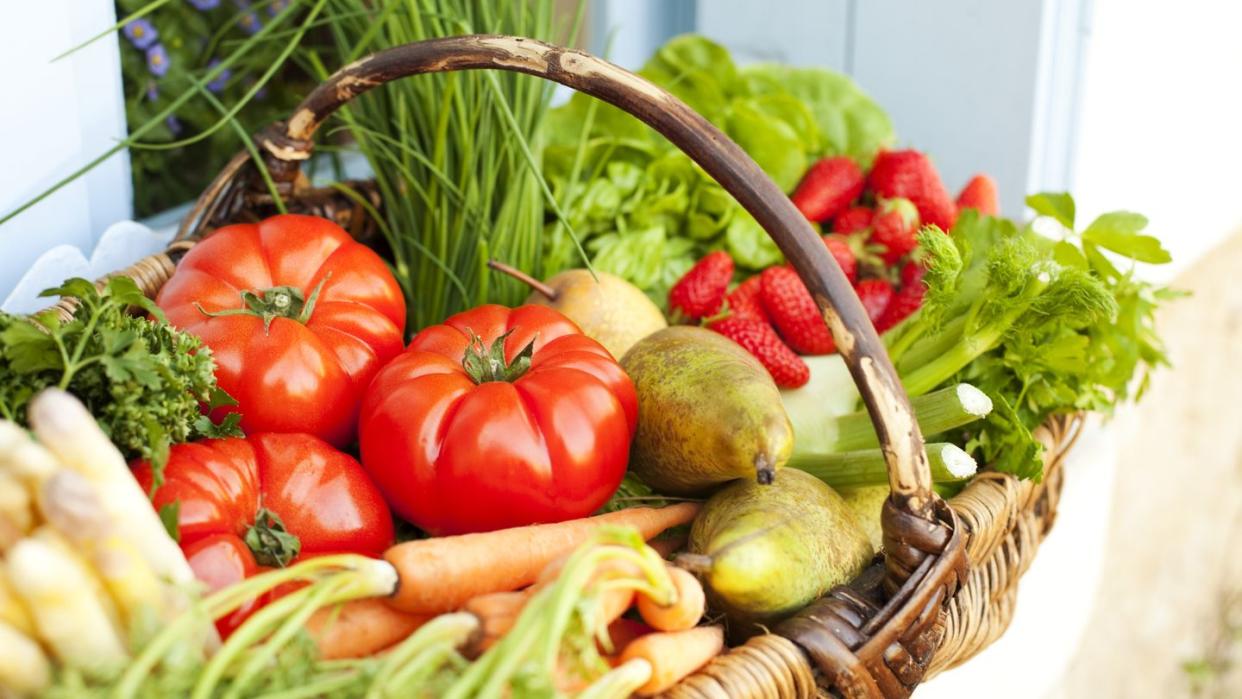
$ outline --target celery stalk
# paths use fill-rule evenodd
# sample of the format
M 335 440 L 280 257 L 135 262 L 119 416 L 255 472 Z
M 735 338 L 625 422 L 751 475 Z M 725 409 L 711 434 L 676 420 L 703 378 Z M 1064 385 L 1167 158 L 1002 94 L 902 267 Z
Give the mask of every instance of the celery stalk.
M 991 412 L 992 402 L 986 395 L 970 384 L 962 383 L 912 398 L 911 403 L 923 435 L 935 435 L 981 419 Z M 835 432 L 835 437 L 822 452 L 833 453 L 878 448 L 879 442 L 868 413 L 864 410 L 836 417 L 833 426 L 825 428 L 829 432 Z
M 1009 301 L 1010 306 L 1004 312 L 976 327 L 972 327 L 971 318 L 985 300 L 980 298 L 963 319 L 955 319 L 934 335 L 925 337 L 913 343 L 903 355 L 897 366 L 908 395 L 920 396 L 946 381 L 981 355 L 997 346 L 1010 328 L 1030 311 L 1032 304 L 1049 286 L 1052 278 L 1045 271 L 1032 275 L 1023 291 Z
M 796 468 L 815 476 L 834 488 L 856 487 L 888 484 L 887 468 L 882 450 L 878 448 L 838 453 L 796 455 L 788 462 L 787 467 Z M 968 479 L 977 472 L 977 464 L 973 458 L 958 446 L 948 443 L 933 443 L 926 446 L 933 481 L 937 483 L 956 482 Z

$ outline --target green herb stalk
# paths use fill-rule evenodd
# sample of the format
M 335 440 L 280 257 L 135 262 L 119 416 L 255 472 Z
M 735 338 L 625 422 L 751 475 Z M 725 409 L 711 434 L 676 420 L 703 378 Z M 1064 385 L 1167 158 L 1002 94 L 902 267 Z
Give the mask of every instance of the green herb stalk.
M 492 258 L 501 259 L 538 277 L 542 275 L 545 186 L 541 182 L 538 134 L 553 87 L 548 81 L 507 72 L 472 71 L 449 74 L 420 76 L 397 81 L 359 97 L 339 113 L 339 121 L 370 164 L 385 205 L 380 227 L 392 252 L 393 269 L 407 296 L 411 331 L 437 322 L 454 313 L 488 301 L 516 305 L 529 291 L 516 281 L 491 274 L 485 264 Z M 324 50 L 307 46 L 301 55 L 322 78 L 331 70 L 371 52 L 429 38 L 474 33 L 503 33 L 550 39 L 554 31 L 551 1 L 493 3 L 488 0 L 423 0 L 375 4 L 364 0 L 329 0 L 326 17 L 332 44 Z
M 1150 369 L 1167 361 L 1153 326 L 1153 314 L 1158 302 L 1176 295 L 1137 280 L 1133 271 L 1121 272 L 1104 251 L 1136 261 L 1162 263 L 1170 259 L 1155 238 L 1142 233 L 1147 219 L 1128 212 L 1104 213 L 1079 234 L 1074 232 L 1074 202 L 1067 194 L 1040 194 L 1027 199 L 1034 211 L 1061 224 L 1061 239 L 1043 237 L 1030 225 L 1019 227 L 1011 221 L 964 211 L 948 236 L 934 228 L 925 229 L 919 237 L 926 267 L 928 291 L 924 307 L 884 338 L 907 392 L 917 397 L 945 384 L 968 382 L 991 398 L 995 408 L 981 423 L 956 429 L 949 436 L 998 470 L 1036 479 L 1042 475 L 1041 448 L 1030 433 L 1051 415 L 1082 410 L 1107 413 L 1132 394 L 1131 383 L 1137 377 L 1140 392 Z
M 834 488 L 847 488 L 888 484 L 888 473 L 885 455 L 880 448 L 852 451 L 815 454 L 798 454 L 788 462 L 787 467 L 801 470 L 815 476 Z M 925 446 L 934 483 L 951 483 L 966 480 L 975 475 L 978 465 L 972 457 L 958 446 L 948 443 L 932 443 Z

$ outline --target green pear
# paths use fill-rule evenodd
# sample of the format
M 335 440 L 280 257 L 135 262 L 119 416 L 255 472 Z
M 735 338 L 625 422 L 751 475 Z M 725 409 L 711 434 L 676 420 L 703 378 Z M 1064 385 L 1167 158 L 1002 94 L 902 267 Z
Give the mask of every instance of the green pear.
M 740 480 L 719 491 L 708 500 L 692 525 L 687 553 L 678 557 L 677 563 L 697 573 L 704 584 L 710 608 L 726 615 L 732 637 L 742 638 L 797 611 L 835 586 L 850 581 L 866 567 L 875 553 L 870 542 L 841 496 L 815 477 L 794 469 L 781 470 L 772 484 L 763 487 L 752 480 Z
M 658 492 L 674 495 L 700 494 L 717 485 L 742 477 L 765 484 L 788 459 L 793 446 L 793 431 L 776 386 L 765 368 L 741 346 L 710 330 L 692 326 L 675 326 L 656 332 L 634 345 L 621 361 L 635 386 L 639 407 L 639 420 L 631 452 L 630 470 Z
M 602 271 L 591 272 L 585 269 L 574 269 L 563 271 L 542 282 L 508 266 L 493 262 L 489 266 L 531 285 L 532 291 L 524 303 L 551 307 L 573 320 L 586 335 L 599 342 L 616 358 L 622 357 L 636 342 L 668 325 L 663 313 L 642 290 L 621 277 Z

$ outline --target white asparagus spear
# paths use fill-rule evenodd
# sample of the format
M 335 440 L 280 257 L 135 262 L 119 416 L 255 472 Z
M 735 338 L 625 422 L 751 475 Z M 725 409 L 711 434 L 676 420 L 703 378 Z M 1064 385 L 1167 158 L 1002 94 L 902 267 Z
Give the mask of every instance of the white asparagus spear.
M 47 687 L 51 678 L 51 669 L 49 661 L 36 641 L 10 625 L 0 621 L 0 692 L 7 690 L 19 696 L 34 696 Z
M 81 474 L 91 481 L 119 535 L 131 542 L 158 575 L 174 583 L 188 584 L 194 581 L 194 575 L 180 549 L 168 534 L 146 494 L 142 491 L 121 454 L 103 433 L 85 407 L 68 393 L 55 389 L 46 389 L 33 399 L 28 410 L 30 423 L 39 439 L 63 465 Z
M 6 624 L 29 636 L 35 633 L 33 623 L 23 604 L 14 593 L 3 572 L 3 560 L 0 558 L 0 623 Z
M 6 555 L 5 573 L 14 591 L 32 617 L 39 637 L 61 663 L 93 677 L 107 677 L 127 662 L 128 656 L 122 635 L 117 627 L 110 600 L 86 564 L 77 558 L 69 546 L 58 541 L 58 535 L 50 529 L 42 529 L 17 543 Z
M 24 485 L 15 477 L 6 470 L 0 470 L 0 554 L 5 551 L 32 529 L 35 523 L 30 495 Z
M 157 628 L 159 623 L 171 620 L 177 610 L 175 597 L 169 598 L 176 589 L 162 585 L 151 567 L 131 543 L 121 536 L 106 512 L 92 482 L 77 472 L 62 469 L 44 483 L 39 499 L 40 509 L 50 526 L 54 527 L 91 564 L 118 608 L 127 631 L 145 638 Z

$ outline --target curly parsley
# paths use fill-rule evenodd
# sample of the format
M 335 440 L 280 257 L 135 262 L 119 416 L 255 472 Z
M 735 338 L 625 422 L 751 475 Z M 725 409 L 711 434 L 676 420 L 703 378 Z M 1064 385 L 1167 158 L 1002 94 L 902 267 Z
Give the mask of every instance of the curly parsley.
M 160 309 L 127 277 L 113 277 L 100 292 L 87 279 L 69 279 L 60 287 L 44 291 L 42 295 L 75 297 L 80 303 L 73 318 L 65 323 L 51 310 L 29 318 L 0 313 L 0 416 L 25 425 L 27 402 L 42 389 L 54 386 L 71 392 L 87 406 L 107 435 L 127 458 L 145 458 L 160 466 L 170 445 L 201 436 L 220 436 L 239 433 L 235 414 L 218 426 L 202 415 L 200 404 L 221 405 L 229 400 L 216 386 L 212 353 L 196 338 L 167 324 Z M 142 308 L 156 318 L 151 320 L 129 314 L 130 307 Z

